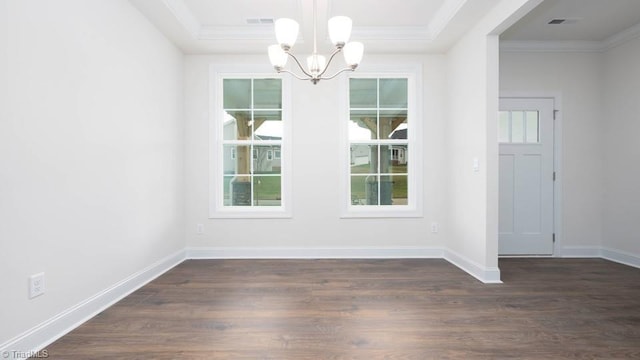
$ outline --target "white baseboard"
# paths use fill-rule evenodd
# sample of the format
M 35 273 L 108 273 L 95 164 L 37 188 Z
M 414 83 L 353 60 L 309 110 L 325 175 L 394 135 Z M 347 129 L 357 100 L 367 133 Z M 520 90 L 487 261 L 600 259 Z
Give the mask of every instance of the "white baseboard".
M 155 263 L 61 313 L 8 341 L 0 345 L 0 353 L 3 359 L 24 359 L 31 355 L 38 356 L 37 351 L 45 348 L 45 347 L 120 300 L 185 260 L 185 251 L 184 249 Z
M 560 251 L 559 257 L 570 258 L 598 258 L 602 257 L 601 247 L 597 246 L 563 246 Z
M 500 279 L 500 271 L 498 267 L 489 268 L 481 265 L 466 257 L 452 250 L 448 249 L 447 250 L 444 258 L 449 262 L 466 272 L 480 281 L 487 284 L 498 284 L 503 282 Z
M 562 252 L 559 256 L 566 258 L 600 258 L 638 268 L 640 268 L 640 256 L 632 253 L 616 249 L 608 248 L 597 246 L 579 247 L 573 246 L 562 247 Z
M 630 266 L 637 268 L 640 268 L 640 256 L 624 251 L 608 248 L 602 248 L 601 250 L 602 258 L 615 262 Z
M 387 248 L 374 248 L 370 247 L 362 248 L 304 248 L 274 247 L 256 248 L 257 247 L 246 248 L 213 247 L 192 247 L 187 248 L 186 255 L 188 259 L 350 259 L 401 258 L 444 258 L 444 249 L 437 247 L 409 247 Z
M 410 247 L 388 248 L 235 248 L 221 247 L 217 248 L 201 247 L 187 248 L 187 258 L 192 259 L 374 259 L 397 258 L 440 258 L 448 261 L 482 282 L 487 283 L 500 283 L 500 269 L 496 268 L 486 268 L 450 250 L 437 247 Z

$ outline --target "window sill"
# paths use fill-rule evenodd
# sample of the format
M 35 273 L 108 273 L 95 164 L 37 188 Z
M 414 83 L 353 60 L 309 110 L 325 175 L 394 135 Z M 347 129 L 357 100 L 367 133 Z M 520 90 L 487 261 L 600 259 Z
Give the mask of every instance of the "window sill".
M 209 218 L 214 219 L 264 219 L 287 218 L 292 218 L 291 212 L 283 209 L 283 208 L 264 208 L 250 210 L 242 208 L 226 208 L 224 209 L 218 209 L 211 212 L 210 211 Z
M 411 208 L 405 207 L 400 208 L 397 206 L 384 206 L 372 208 L 362 209 L 363 206 L 351 206 L 342 210 L 341 218 L 418 218 L 423 218 L 423 213 L 422 211 L 412 207 Z

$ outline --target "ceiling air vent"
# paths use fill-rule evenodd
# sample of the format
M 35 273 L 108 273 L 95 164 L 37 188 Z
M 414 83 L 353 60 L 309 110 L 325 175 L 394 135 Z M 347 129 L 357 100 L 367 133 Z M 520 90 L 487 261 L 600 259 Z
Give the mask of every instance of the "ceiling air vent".
M 247 18 L 246 21 L 247 24 L 252 25 L 270 25 L 274 24 L 274 19 L 272 18 Z
M 580 19 L 576 18 L 555 18 L 548 21 L 548 24 L 553 25 L 557 25 L 561 24 L 566 25 L 573 24 L 577 23 Z

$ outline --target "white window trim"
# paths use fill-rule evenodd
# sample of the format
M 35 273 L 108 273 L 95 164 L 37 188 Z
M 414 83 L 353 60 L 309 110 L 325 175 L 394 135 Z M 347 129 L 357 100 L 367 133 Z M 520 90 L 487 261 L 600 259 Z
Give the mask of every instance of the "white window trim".
M 339 136 L 340 140 L 340 189 L 340 200 L 341 218 L 418 218 L 423 217 L 423 188 L 422 175 L 424 166 L 422 153 L 424 137 L 422 124 L 425 120 L 422 115 L 422 68 L 420 64 L 414 64 L 393 68 L 372 66 L 364 71 L 359 70 L 354 73 L 350 73 L 341 79 L 340 100 L 340 107 L 341 111 Z M 349 112 L 349 78 L 396 78 L 405 76 L 408 80 L 408 114 L 409 124 L 408 139 L 411 155 L 408 183 L 408 192 L 409 196 L 407 205 L 352 205 L 350 193 L 350 144 L 348 136 Z
M 209 99 L 210 104 L 209 115 L 209 218 L 292 218 L 291 183 L 292 164 L 291 143 L 292 136 L 291 119 L 292 108 L 291 103 L 291 84 L 289 78 L 272 72 L 265 72 L 265 67 L 260 65 L 250 66 L 238 66 L 227 64 L 210 64 Z M 281 179 L 282 183 L 281 206 L 223 206 L 224 195 L 222 179 L 224 171 L 222 146 L 223 142 L 223 122 L 224 118 L 222 88 L 224 78 L 276 78 L 282 80 L 282 104 L 283 138 L 281 142 Z

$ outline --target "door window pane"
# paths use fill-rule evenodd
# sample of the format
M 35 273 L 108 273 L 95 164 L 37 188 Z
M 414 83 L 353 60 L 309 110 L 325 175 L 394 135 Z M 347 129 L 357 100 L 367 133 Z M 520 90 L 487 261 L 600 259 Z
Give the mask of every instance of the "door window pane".
M 526 143 L 539 143 L 539 115 L 538 111 L 526 111 Z
M 525 120 L 524 116 L 524 112 L 520 111 L 512 111 L 511 114 L 511 143 L 524 143 L 524 134 L 525 126 L 524 122 Z
M 499 121 L 498 128 L 499 132 L 498 137 L 498 141 L 502 143 L 506 143 L 510 142 L 510 124 L 509 117 L 510 113 L 507 111 L 501 111 L 499 114 Z

